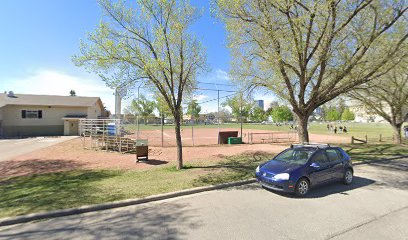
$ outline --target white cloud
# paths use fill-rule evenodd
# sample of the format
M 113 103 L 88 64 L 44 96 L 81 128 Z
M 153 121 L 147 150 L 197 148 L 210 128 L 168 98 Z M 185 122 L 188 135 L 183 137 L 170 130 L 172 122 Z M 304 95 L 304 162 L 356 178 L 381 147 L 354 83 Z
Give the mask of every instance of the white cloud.
M 216 77 L 218 80 L 229 81 L 230 81 L 230 79 L 229 75 L 226 71 L 219 69 L 217 69 L 216 72 Z
M 31 74 L 21 77 L 11 79 L 4 82 L 1 90 L 13 91 L 18 94 L 33 94 L 56 95 L 60 95 L 65 96 L 69 95 L 70 90 L 75 90 L 78 96 L 100 97 L 108 109 L 112 111 L 114 110 L 114 101 L 113 90 L 107 87 L 106 86 L 103 81 L 96 78 L 88 77 L 83 77 L 66 74 L 66 73 L 53 70 L 37 70 Z
M 202 101 L 208 98 L 208 96 L 206 95 L 201 95 L 203 94 L 194 96 L 194 100 L 198 101 Z

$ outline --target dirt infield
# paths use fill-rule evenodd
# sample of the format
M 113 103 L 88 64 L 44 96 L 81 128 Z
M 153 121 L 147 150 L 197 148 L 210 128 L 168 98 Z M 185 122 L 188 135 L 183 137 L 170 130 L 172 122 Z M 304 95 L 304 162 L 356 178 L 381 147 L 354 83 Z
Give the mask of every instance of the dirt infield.
M 123 154 L 112 152 L 89 150 L 83 149 L 80 137 L 72 140 L 17 157 L 11 161 L 0 162 L 0 178 L 64 171 L 78 169 L 117 169 L 126 170 L 151 168 L 160 165 L 168 164 L 176 161 L 176 147 L 150 147 L 149 154 L 150 161 L 145 163 L 135 163 L 135 155 L 131 154 Z M 264 152 L 273 154 L 279 152 L 288 147 L 289 143 L 273 144 L 259 144 L 218 145 L 194 147 L 184 146 L 183 153 L 185 163 L 197 161 L 218 161 L 228 156 L 243 154 L 250 154 L 260 152 Z M 311 140 L 315 142 L 323 142 L 344 143 L 348 142 L 349 138 L 332 135 L 319 135 L 311 134 Z
M 233 131 L 238 131 L 238 136 L 240 136 L 240 130 L 237 128 L 222 128 L 218 130 L 218 128 L 198 128 L 184 127 L 182 130 L 182 138 L 183 146 L 209 146 L 218 144 L 218 131 Z M 244 143 L 276 143 L 289 144 L 298 142 L 297 132 L 288 131 L 284 132 L 280 131 L 263 130 L 255 129 L 244 129 L 242 135 L 242 139 Z M 154 130 L 141 130 L 139 133 L 139 139 L 147 139 L 149 146 L 156 146 L 161 147 L 162 145 L 161 130 L 158 129 Z M 350 141 L 349 137 L 338 135 L 326 135 L 310 134 L 311 142 L 339 142 L 344 143 Z M 174 129 L 165 129 L 163 132 L 163 146 L 166 147 L 176 146 Z M 131 138 L 136 139 L 136 132 L 125 136 Z
M 240 130 L 236 128 L 223 128 L 219 130 L 216 128 L 198 128 L 184 127 L 182 130 L 182 141 L 184 146 L 203 146 L 218 145 L 218 131 L 237 131 L 240 137 Z M 295 132 L 283 132 L 264 130 L 244 129 L 242 135 L 243 142 L 247 143 L 251 142 L 256 143 L 282 143 L 297 142 L 297 137 Z M 162 146 L 161 130 L 157 129 L 155 130 L 141 130 L 139 133 L 139 139 L 148 139 L 149 145 L 152 146 Z M 175 133 L 173 129 L 165 129 L 163 132 L 163 147 L 176 146 L 175 137 Z M 125 136 L 134 139 L 138 138 L 136 133 L 133 133 Z

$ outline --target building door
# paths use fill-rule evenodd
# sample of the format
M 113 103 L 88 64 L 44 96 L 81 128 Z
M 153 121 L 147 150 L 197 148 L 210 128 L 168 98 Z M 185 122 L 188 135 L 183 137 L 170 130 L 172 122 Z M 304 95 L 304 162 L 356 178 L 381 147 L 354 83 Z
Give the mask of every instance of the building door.
M 77 136 L 79 133 L 79 122 L 77 121 L 72 121 L 71 123 L 71 127 L 72 127 L 69 132 L 70 132 L 70 135 L 73 136 Z
M 79 134 L 79 122 L 74 120 L 75 121 L 70 121 L 70 128 L 69 135 L 74 136 L 80 135 Z

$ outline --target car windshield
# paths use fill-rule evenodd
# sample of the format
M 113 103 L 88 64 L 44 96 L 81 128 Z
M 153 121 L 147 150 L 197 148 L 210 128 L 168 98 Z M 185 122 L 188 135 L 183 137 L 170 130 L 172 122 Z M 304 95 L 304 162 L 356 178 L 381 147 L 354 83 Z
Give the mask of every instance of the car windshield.
M 297 148 L 293 148 L 295 149 L 289 149 L 281 153 L 274 158 L 274 160 L 289 163 L 297 164 L 301 165 L 307 163 L 307 162 L 309 158 L 315 150 L 313 149 Z

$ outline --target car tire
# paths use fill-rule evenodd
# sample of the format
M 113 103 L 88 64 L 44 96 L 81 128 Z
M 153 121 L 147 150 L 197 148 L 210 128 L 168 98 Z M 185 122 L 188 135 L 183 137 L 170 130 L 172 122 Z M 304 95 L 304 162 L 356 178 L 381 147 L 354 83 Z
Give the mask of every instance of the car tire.
M 310 187 L 310 183 L 306 178 L 302 178 L 300 179 L 299 179 L 295 187 L 295 192 L 296 196 L 300 197 L 304 197 L 309 191 Z
M 349 185 L 352 184 L 353 178 L 353 171 L 351 169 L 347 169 L 344 174 L 343 181 L 343 182 L 345 185 Z

